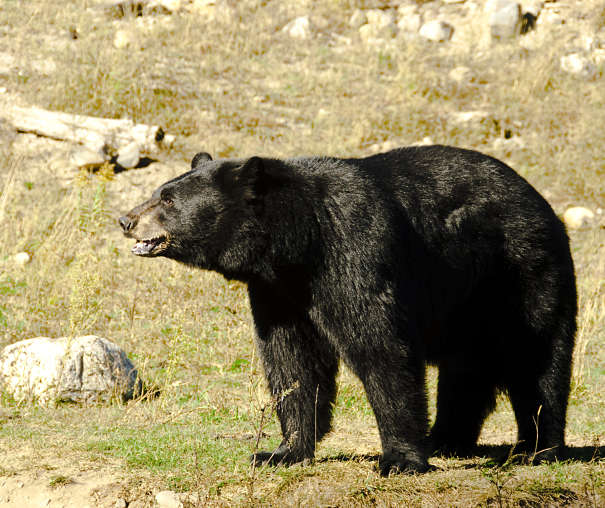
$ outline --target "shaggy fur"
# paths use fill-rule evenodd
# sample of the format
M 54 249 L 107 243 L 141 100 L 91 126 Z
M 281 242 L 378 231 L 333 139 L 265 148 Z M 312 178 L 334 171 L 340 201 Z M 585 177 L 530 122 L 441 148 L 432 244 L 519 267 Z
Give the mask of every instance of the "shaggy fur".
M 509 394 L 518 424 L 518 451 L 543 451 L 538 457 L 552 460 L 564 445 L 564 433 L 577 309 L 574 271 L 566 230 L 549 205 L 527 182 L 502 162 L 476 152 L 443 146 L 403 148 L 362 159 L 311 158 L 279 160 L 254 157 L 247 160 L 212 160 L 207 153 L 195 155 L 191 171 L 161 186 L 148 201 L 119 220 L 126 234 L 138 241 L 132 252 L 146 256 L 164 256 L 246 282 L 258 337 L 257 344 L 272 393 L 275 397 L 284 440 L 274 452 L 259 452 L 252 460 L 291 463 L 314 457 L 315 445 L 330 429 L 339 360 L 343 360 L 362 381 L 376 418 L 384 451 L 379 462 L 380 472 L 427 471 L 429 452 L 465 454 L 473 450 L 486 416 L 493 410 L 498 390 Z M 429 435 L 425 375 L 426 363 L 439 366 L 437 417 Z

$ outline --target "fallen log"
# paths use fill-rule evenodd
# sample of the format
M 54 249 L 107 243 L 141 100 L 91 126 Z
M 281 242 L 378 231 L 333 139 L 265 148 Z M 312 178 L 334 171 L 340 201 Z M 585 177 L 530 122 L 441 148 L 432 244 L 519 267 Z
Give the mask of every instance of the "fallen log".
M 89 152 L 98 154 L 104 161 L 115 160 L 120 161 L 120 154 L 128 152 L 129 156 L 122 159 L 130 161 L 128 167 L 138 164 L 138 157 L 132 157 L 132 153 L 138 150 L 140 156 L 154 157 L 162 147 L 170 147 L 174 141 L 174 136 L 166 135 L 161 127 L 142 124 L 135 124 L 131 119 L 110 119 L 45 110 L 37 107 L 25 107 L 13 106 L 0 113 L 0 117 L 5 117 L 14 127 L 19 132 L 27 132 L 50 138 L 72 142 L 80 144 Z

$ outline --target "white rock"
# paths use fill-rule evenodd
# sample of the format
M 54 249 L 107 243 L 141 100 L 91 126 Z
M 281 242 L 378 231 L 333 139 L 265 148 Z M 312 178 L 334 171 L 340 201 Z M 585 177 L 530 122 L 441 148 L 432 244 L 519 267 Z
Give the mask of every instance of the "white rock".
M 282 30 L 282 31 L 286 33 L 291 37 L 295 39 L 303 40 L 311 37 L 311 30 L 309 18 L 308 16 L 303 16 L 295 19 L 288 23 Z
M 522 13 L 520 4 L 514 1 L 508 0 L 491 0 L 486 8 L 491 8 L 489 19 L 490 32 L 492 37 L 497 40 L 510 38 L 519 34 L 520 32 L 522 17 Z
M 573 53 L 562 57 L 561 56 L 560 63 L 561 69 L 564 71 L 577 76 L 589 79 L 594 78 L 597 73 L 597 67 L 586 57 L 579 53 Z
M 127 47 L 131 45 L 134 41 L 134 37 L 130 31 L 124 30 L 117 30 L 114 36 L 113 46 L 117 49 L 122 49 Z
M 396 142 L 391 140 L 388 140 L 381 143 L 377 143 L 369 146 L 369 151 L 373 153 L 382 153 L 390 151 L 400 146 Z
M 513 136 L 509 138 L 505 138 L 501 137 L 494 140 L 492 144 L 494 150 L 509 153 L 522 149 L 526 148 L 526 144 L 522 137 L 517 136 Z
M 167 13 L 173 13 L 177 12 L 181 10 L 183 6 L 182 0 L 151 0 L 147 5 L 147 9 L 152 10 L 156 9 L 157 10 L 165 11 Z
M 440 20 L 434 20 L 423 24 L 419 31 L 420 36 L 430 41 L 437 42 L 445 42 L 450 40 L 454 31 L 454 27 L 448 23 Z
M 156 494 L 155 498 L 158 508 L 183 508 L 183 504 L 179 498 L 178 494 L 172 491 L 161 491 Z
M 390 12 L 377 9 L 373 9 L 366 12 L 367 24 L 374 25 L 379 28 L 383 28 L 392 26 L 395 24 L 395 20 L 394 16 Z
M 116 500 L 113 506 L 113 508 L 127 508 L 128 505 L 127 504 L 125 500 L 121 498 L 120 498 Z
M 563 16 L 559 13 L 555 11 L 551 10 L 544 10 L 538 18 L 537 23 L 539 25 L 561 25 L 565 23 Z
M 132 168 L 136 167 L 140 160 L 140 145 L 135 141 L 123 147 L 120 147 L 118 152 L 117 163 L 124 168 Z
M 132 398 L 133 394 L 141 391 L 141 382 L 137 380 L 137 372 L 125 353 L 115 344 L 101 337 L 91 335 L 71 338 L 67 337 L 55 339 L 42 337 L 21 341 L 5 347 L 0 356 L 0 381 L 6 390 L 19 402 L 35 400 L 42 404 L 47 404 L 57 400 L 77 402 L 90 402 L 107 401 L 117 396 L 125 400 Z
M 89 149 L 85 147 L 81 147 L 75 151 L 70 154 L 70 163 L 77 168 L 94 167 L 102 165 L 107 159 L 101 152 Z
M 357 29 L 363 25 L 367 22 L 367 17 L 365 13 L 360 9 L 356 9 L 351 16 L 349 22 L 349 26 L 355 29 Z
M 362 41 L 367 44 L 378 44 L 383 43 L 387 39 L 392 39 L 396 34 L 397 30 L 395 25 L 383 27 L 371 24 L 365 24 L 359 28 L 359 34 Z
M 466 83 L 470 82 L 473 76 L 472 72 L 470 68 L 466 66 L 458 66 L 451 70 L 448 74 L 449 78 L 459 84 Z
M 22 266 L 26 265 L 27 264 L 31 261 L 31 256 L 26 252 L 20 252 L 14 255 L 14 260 L 17 265 Z
M 382 11 L 377 9 L 367 11 L 366 15 L 368 23 L 359 27 L 359 35 L 363 42 L 367 44 L 372 44 L 379 43 L 381 39 L 391 39 L 397 34 L 397 28 L 394 16 L 389 12 Z
M 402 3 L 398 8 L 398 15 L 401 17 L 409 16 L 410 15 L 418 12 L 418 5 L 414 3 L 408 4 Z
M 408 15 L 401 17 L 397 24 L 399 31 L 403 32 L 414 33 L 418 32 L 422 24 L 422 16 L 418 13 L 415 12 Z
M 565 211 L 563 217 L 563 221 L 568 228 L 573 229 L 577 229 L 582 227 L 590 223 L 594 218 L 594 213 L 590 210 L 584 207 L 577 206 L 569 208 Z
M 163 138 L 160 143 L 162 147 L 166 148 L 170 148 L 173 146 L 177 136 L 169 134 L 165 134 Z
M 411 146 L 429 146 L 434 144 L 434 142 L 431 137 L 427 136 L 426 135 L 423 139 L 412 144 Z
M 473 111 L 466 111 L 456 112 L 452 113 L 451 117 L 454 122 L 461 124 L 473 122 L 479 122 L 489 117 L 489 113 L 485 111 L 479 110 L 475 110 Z
M 226 24 L 233 22 L 235 16 L 235 12 L 233 8 L 224 2 L 219 3 L 215 0 L 193 0 L 193 2 L 184 8 L 196 15 L 203 17 L 206 22 L 216 22 Z

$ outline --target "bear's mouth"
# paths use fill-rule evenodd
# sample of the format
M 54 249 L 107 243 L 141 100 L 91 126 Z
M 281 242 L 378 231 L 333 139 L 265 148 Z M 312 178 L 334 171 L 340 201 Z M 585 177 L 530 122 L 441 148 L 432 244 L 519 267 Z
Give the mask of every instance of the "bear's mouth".
M 140 240 L 135 244 L 131 250 L 132 253 L 139 256 L 156 256 L 166 248 L 167 244 L 167 237 L 163 235 L 156 237 L 150 239 Z

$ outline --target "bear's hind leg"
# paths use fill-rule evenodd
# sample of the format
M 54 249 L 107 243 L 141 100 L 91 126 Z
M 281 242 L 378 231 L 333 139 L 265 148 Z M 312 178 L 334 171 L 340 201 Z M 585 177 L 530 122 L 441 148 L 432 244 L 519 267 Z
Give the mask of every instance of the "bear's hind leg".
M 494 410 L 496 390 L 495 384 L 486 373 L 479 370 L 477 362 L 466 363 L 458 360 L 450 359 L 441 362 L 439 371 L 436 419 L 430 433 L 430 441 L 433 452 L 440 453 L 445 455 L 466 456 L 471 453 L 477 442 L 484 420 Z
M 381 440 L 383 452 L 379 460 L 380 475 L 387 476 L 392 473 L 416 472 L 420 473 L 428 470 L 426 443 L 426 435 L 428 424 L 428 413 L 425 389 L 425 375 L 424 364 L 419 361 L 409 362 L 410 353 L 403 354 L 396 348 L 372 351 L 368 348 L 370 352 L 354 359 L 346 358 L 347 363 L 360 378 L 364 386 L 368 400 L 374 412 Z
M 549 366 L 540 374 L 532 373 L 531 366 L 519 368 L 514 380 L 509 383 L 508 391 L 515 415 L 518 427 L 518 437 L 515 452 L 527 455 L 528 459 L 537 462 L 553 460 L 561 456 L 561 452 L 564 447 L 564 433 L 566 417 L 567 401 L 569 393 L 570 367 L 571 361 L 567 353 L 561 354 L 555 353 L 553 360 Z

